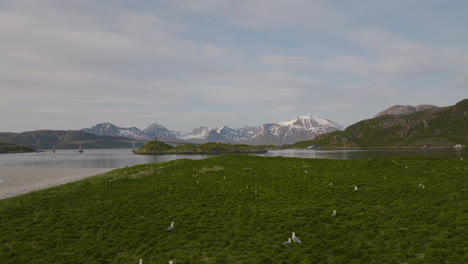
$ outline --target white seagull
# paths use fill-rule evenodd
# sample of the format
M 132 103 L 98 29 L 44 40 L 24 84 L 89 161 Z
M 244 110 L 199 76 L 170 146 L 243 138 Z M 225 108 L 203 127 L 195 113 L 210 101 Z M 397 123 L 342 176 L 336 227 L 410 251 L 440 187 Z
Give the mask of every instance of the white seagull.
M 170 259 L 169 264 L 173 264 L 173 261 L 171 260 Z
M 139 264 L 143 264 L 142 258 L 141 260 L 140 258 Z
M 288 238 L 288 241 L 283 242 L 283 245 L 287 245 L 291 244 L 291 238 Z
M 172 231 L 174 228 L 174 222 L 172 221 L 170 226 L 167 230 L 167 232 Z
M 301 243 L 301 241 L 296 235 L 295 237 L 295 232 L 292 232 L 292 240 L 297 243 Z
M 354 186 L 354 190 L 357 191 L 358 189 L 358 187 L 356 186 Z
M 331 215 L 331 216 L 336 217 L 337 214 L 335 209 L 332 214 Z

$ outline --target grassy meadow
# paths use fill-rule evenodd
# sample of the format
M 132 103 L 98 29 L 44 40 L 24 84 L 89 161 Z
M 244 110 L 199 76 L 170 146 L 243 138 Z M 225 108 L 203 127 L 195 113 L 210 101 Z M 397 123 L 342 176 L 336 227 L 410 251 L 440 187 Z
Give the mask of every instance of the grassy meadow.
M 200 160 L 179 160 L 163 163 L 140 165 L 115 170 L 105 174 L 76 182 L 11 198 L 0 200 L 0 263 L 137 263 L 141 257 L 144 264 L 165 263 L 227 263 L 468 263 L 468 216 L 467 195 L 468 161 L 450 159 L 407 158 L 352 160 L 334 160 L 226 155 Z M 303 243 L 286 246 L 282 243 L 291 236 L 294 231 Z M 172 220 L 176 223 L 173 232 L 165 232 Z M 338 212 L 336 217 L 330 216 L 334 209 Z

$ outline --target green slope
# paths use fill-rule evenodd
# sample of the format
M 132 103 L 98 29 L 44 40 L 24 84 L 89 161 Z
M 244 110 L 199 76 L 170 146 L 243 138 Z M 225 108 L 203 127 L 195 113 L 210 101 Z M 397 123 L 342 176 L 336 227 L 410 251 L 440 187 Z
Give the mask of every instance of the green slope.
M 455 144 L 461 144 L 468 145 L 468 99 L 464 99 L 455 105 L 450 107 L 427 110 L 407 115 L 393 116 L 388 115 L 361 121 L 348 127 L 343 131 L 330 133 L 319 136 L 313 140 L 297 142 L 294 146 L 299 147 L 304 147 L 312 145 L 317 145 L 329 147 L 421 147 L 426 144 L 434 146 L 438 146 L 451 147 Z
M 176 264 L 187 263 L 467 263 L 466 244 L 468 234 L 467 187 L 468 161 L 437 159 L 411 158 L 359 160 L 323 160 L 274 157 L 270 158 L 241 155 L 229 155 L 200 160 L 180 160 L 164 163 L 141 165 L 112 171 L 106 174 L 77 182 L 0 201 L 0 263 L 137 263 L 142 257 L 145 264 L 166 263 L 172 259 Z M 282 245 L 293 231 L 302 240 L 302 244 Z M 171 221 L 175 221 L 175 231 L 165 232 Z M 336 208 L 338 217 L 329 216 Z M 425 188 L 417 188 L 419 183 L 425 184 Z M 360 190 L 353 191 L 356 184 Z

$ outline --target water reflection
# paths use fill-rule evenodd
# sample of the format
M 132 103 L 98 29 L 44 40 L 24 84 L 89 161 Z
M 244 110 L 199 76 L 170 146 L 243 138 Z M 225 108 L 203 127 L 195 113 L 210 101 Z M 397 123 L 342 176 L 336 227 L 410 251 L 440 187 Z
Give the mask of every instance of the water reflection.
M 73 150 L 58 150 L 54 153 L 50 152 L 31 153 L 9 154 L 0 155 L 0 167 L 26 167 L 49 168 L 118 168 L 140 164 L 154 163 L 186 158 L 189 159 L 202 159 L 208 157 L 207 155 L 161 155 L 157 156 L 149 155 L 134 155 L 131 150 L 123 149 L 89 149 L 82 153 L 79 153 Z
M 209 157 L 208 155 L 135 155 L 128 149 L 90 149 L 81 154 L 73 150 L 58 150 L 54 153 L 50 152 L 11 154 L 4 154 L 0 155 L 0 167 L 25 167 L 48 168 L 119 168 L 127 166 L 157 162 L 162 162 L 179 159 L 203 159 Z M 307 158 L 346 159 L 363 159 L 381 157 L 425 157 L 462 158 L 466 159 L 467 151 L 448 149 L 431 149 L 427 150 L 417 149 L 408 149 L 404 150 L 400 149 L 362 150 L 291 150 L 272 150 L 258 156 L 277 156 Z

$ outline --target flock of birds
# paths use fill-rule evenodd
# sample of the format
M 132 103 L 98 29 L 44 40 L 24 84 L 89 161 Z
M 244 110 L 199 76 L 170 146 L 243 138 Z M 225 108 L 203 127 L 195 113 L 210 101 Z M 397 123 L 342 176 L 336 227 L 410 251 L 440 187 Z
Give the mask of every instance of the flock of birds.
M 288 246 L 292 244 L 294 242 L 300 244 L 302 241 L 296 236 L 295 232 L 292 232 L 292 234 L 290 238 L 282 243 L 283 245 Z M 167 232 L 170 232 L 174 230 L 174 221 L 171 221 L 171 225 L 167 228 Z M 337 211 L 335 210 L 334 209 L 331 215 L 332 217 L 336 217 L 337 215 Z M 419 183 L 418 188 L 423 188 L 424 190 L 425 186 L 421 183 Z M 354 191 L 358 191 L 359 190 L 358 186 L 355 185 L 354 187 Z M 143 260 L 141 258 L 139 264 L 143 264 Z M 173 261 L 171 260 L 167 263 L 172 264 L 173 264 Z M 328 184 L 331 186 L 334 184 L 331 182 Z M 192 176 L 196 177 L 199 175 L 195 174 Z M 405 170 L 406 169 L 409 167 L 405 166 Z M 226 179 L 226 176 L 224 176 L 224 179 Z M 199 182 L 200 181 L 195 182 L 198 184 Z M 250 186 L 245 187 L 248 189 L 249 187 Z M 385 176 L 384 179 L 387 179 Z M 308 172 L 306 171 L 305 171 L 306 173 Z M 254 192 L 257 193 L 257 191 Z

